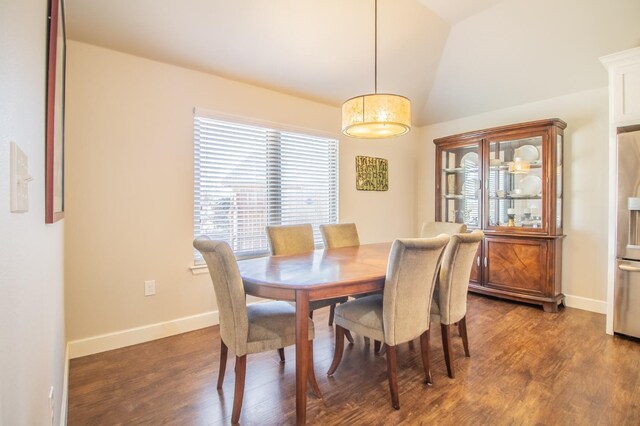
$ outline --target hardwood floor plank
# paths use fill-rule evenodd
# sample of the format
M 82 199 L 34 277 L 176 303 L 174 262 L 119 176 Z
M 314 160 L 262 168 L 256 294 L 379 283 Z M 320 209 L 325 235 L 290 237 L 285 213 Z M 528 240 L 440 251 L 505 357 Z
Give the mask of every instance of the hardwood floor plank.
M 327 326 L 328 308 L 316 313 L 316 339 L 314 345 L 315 374 L 324 399 L 308 397 L 308 424 L 352 424 L 385 425 L 410 424 L 492 425 L 583 424 L 640 424 L 640 345 L 637 341 L 605 335 L 603 315 L 567 308 L 554 315 L 535 307 L 470 295 L 466 326 L 473 356 L 466 358 L 457 329 L 452 329 L 453 354 L 456 366 L 456 379 L 447 378 L 439 326 L 431 328 L 430 357 L 433 385 L 425 384 L 420 351 L 401 344 L 397 351 L 397 372 L 401 409 L 395 411 L 390 404 L 385 357 L 374 356 L 372 346 L 365 346 L 363 336 L 355 336 L 355 345 L 345 344 L 341 365 L 332 378 L 325 373 L 332 362 L 335 341 L 333 329 Z M 136 424 L 209 425 L 230 424 L 233 403 L 235 356 L 230 350 L 223 389 L 216 389 L 220 350 L 217 326 L 70 361 L 68 425 L 127 425 Z M 240 422 L 244 425 L 278 425 L 295 423 L 295 349 L 289 346 L 285 349 L 286 362 L 282 365 L 276 351 L 248 356 L 244 400 Z

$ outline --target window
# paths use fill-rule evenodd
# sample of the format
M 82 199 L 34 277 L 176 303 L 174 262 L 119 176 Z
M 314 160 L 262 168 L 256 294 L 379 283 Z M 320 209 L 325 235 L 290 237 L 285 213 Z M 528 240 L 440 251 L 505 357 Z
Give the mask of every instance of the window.
M 194 149 L 195 171 L 194 202 L 194 236 L 206 235 L 211 238 L 227 241 L 238 257 L 250 257 L 269 253 L 265 229 L 266 225 L 282 225 L 308 223 L 314 225 L 315 242 L 318 247 L 322 241 L 317 225 L 325 223 L 336 223 L 338 211 L 338 141 L 333 139 L 257 125 L 211 118 L 197 112 L 194 117 Z M 195 264 L 204 262 L 201 255 L 195 250 Z

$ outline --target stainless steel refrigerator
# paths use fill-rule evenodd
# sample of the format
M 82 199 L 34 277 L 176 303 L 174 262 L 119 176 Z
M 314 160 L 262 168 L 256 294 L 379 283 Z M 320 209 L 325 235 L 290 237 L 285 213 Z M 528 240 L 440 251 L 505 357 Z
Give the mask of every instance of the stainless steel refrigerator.
M 614 303 L 614 332 L 640 338 L 640 131 L 618 134 L 617 167 L 617 218 L 616 271 Z

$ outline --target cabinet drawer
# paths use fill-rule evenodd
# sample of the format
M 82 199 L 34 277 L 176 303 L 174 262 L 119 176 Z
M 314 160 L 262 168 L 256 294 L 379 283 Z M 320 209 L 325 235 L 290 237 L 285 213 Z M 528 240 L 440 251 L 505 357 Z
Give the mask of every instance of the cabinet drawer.
M 536 295 L 544 295 L 548 279 L 547 274 L 549 269 L 548 254 L 548 245 L 545 240 L 502 238 L 486 238 L 485 243 L 485 254 L 487 262 L 485 270 L 485 287 Z

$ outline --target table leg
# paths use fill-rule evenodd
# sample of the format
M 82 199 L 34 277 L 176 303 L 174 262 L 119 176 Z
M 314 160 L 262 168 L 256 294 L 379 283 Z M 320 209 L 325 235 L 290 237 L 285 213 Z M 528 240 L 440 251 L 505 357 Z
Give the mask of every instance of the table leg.
M 301 425 L 306 423 L 306 402 L 307 382 L 309 354 L 308 349 L 308 325 L 309 303 L 309 295 L 307 291 L 297 289 L 296 294 L 296 410 L 297 424 Z

